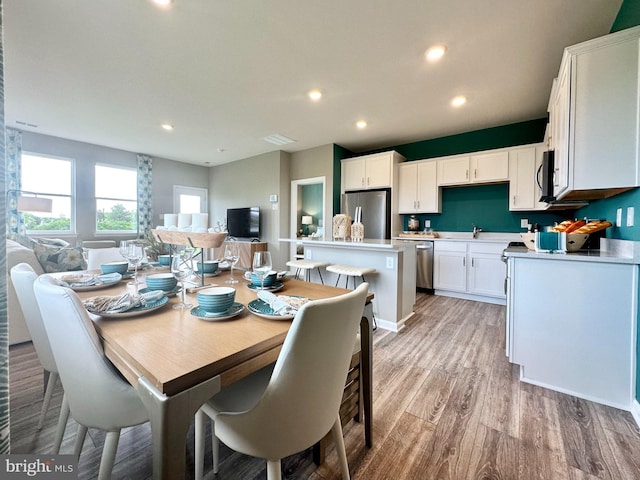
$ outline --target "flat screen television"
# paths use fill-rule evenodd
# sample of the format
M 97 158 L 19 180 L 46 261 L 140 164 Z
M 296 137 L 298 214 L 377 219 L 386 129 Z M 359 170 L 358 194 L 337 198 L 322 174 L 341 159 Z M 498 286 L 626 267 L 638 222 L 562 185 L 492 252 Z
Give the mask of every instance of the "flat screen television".
M 260 211 L 259 207 L 247 207 L 245 208 L 235 208 L 227 209 L 227 231 L 229 236 L 241 238 L 260 238 Z

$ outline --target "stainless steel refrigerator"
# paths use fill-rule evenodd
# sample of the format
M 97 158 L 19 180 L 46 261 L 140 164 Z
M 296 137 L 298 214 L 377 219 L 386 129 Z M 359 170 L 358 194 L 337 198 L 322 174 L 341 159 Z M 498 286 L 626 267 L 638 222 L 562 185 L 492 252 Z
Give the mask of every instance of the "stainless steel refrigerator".
M 371 190 L 352 192 L 342 194 L 341 201 L 341 213 L 350 215 L 352 220 L 355 221 L 355 215 L 356 207 L 362 207 L 362 218 L 361 222 L 364 226 L 364 237 L 372 239 L 391 239 L 391 193 L 390 189 L 381 189 L 379 190 Z

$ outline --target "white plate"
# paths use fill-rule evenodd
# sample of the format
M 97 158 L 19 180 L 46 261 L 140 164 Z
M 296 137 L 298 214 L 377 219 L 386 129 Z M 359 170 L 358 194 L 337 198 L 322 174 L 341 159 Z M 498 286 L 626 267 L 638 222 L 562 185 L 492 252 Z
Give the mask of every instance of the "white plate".
M 168 297 L 164 296 L 159 300 L 148 304 L 143 306 L 137 307 L 127 311 L 118 313 L 93 313 L 104 318 L 125 318 L 137 316 L 145 314 L 153 311 L 163 307 L 168 301 Z
M 210 321 L 215 321 L 224 320 L 235 317 L 241 313 L 244 309 L 244 305 L 235 301 L 230 308 L 226 312 L 220 313 L 211 313 L 206 311 L 201 307 L 199 305 L 190 310 L 191 315 L 203 320 Z
M 119 282 L 124 278 L 120 274 L 120 278 L 116 278 L 109 280 L 103 282 L 103 283 L 91 285 L 83 286 L 70 286 L 70 288 L 75 291 L 89 291 L 107 288 Z M 112 275 L 111 273 L 106 275 Z

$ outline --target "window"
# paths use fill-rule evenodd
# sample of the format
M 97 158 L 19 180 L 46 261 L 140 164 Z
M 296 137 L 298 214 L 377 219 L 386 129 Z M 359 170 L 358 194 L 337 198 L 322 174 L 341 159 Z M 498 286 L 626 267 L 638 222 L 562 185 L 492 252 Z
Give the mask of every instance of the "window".
M 203 188 L 182 186 L 174 185 L 173 195 L 174 201 L 174 212 L 179 213 L 207 213 L 207 197 L 208 190 Z
M 95 168 L 96 225 L 97 232 L 137 232 L 137 169 L 101 165 L 97 164 Z
M 23 152 L 21 158 L 21 191 L 37 194 L 42 197 L 52 199 L 52 212 L 22 212 L 27 232 L 32 233 L 40 231 L 75 233 L 74 210 L 74 203 L 73 160 L 59 157 L 48 156 L 41 154 Z

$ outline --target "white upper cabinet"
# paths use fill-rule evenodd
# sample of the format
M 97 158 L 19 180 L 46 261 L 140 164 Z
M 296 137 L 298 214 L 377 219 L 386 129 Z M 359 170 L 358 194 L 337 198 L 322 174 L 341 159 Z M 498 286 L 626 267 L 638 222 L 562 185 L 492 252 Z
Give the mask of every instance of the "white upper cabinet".
M 394 169 L 396 164 L 404 160 L 403 157 L 394 151 L 380 153 L 347 159 L 342 159 L 342 190 L 346 191 L 367 189 L 392 187 L 394 179 Z
M 398 187 L 399 193 L 398 200 L 399 214 L 424 213 L 440 213 L 441 209 L 439 190 L 436 179 L 437 171 L 437 161 L 413 161 L 401 164 L 398 168 Z
M 639 103 L 639 49 L 640 27 L 634 27 L 565 49 L 558 78 L 555 83 L 549 105 L 551 128 L 550 146 L 555 150 L 555 167 L 554 192 L 558 198 L 573 199 L 594 199 L 611 195 L 617 189 L 631 188 L 640 185 L 639 153 L 640 121 L 638 117 Z
M 509 163 L 507 150 L 482 154 L 471 155 L 470 160 L 470 178 L 472 183 L 483 183 L 505 181 L 509 180 Z
M 488 183 L 505 181 L 509 181 L 509 169 L 508 152 L 504 151 L 491 151 L 483 153 L 475 154 L 468 156 L 458 156 L 441 158 L 437 160 L 437 173 L 438 185 L 460 185 L 472 183 Z
M 538 169 L 540 166 L 545 147 L 542 143 L 521 148 L 513 149 L 508 152 L 509 158 L 509 172 L 510 176 L 509 191 L 509 210 L 513 211 L 524 210 L 530 211 L 535 210 L 546 210 L 547 204 L 539 201 L 541 194 L 537 181 Z

